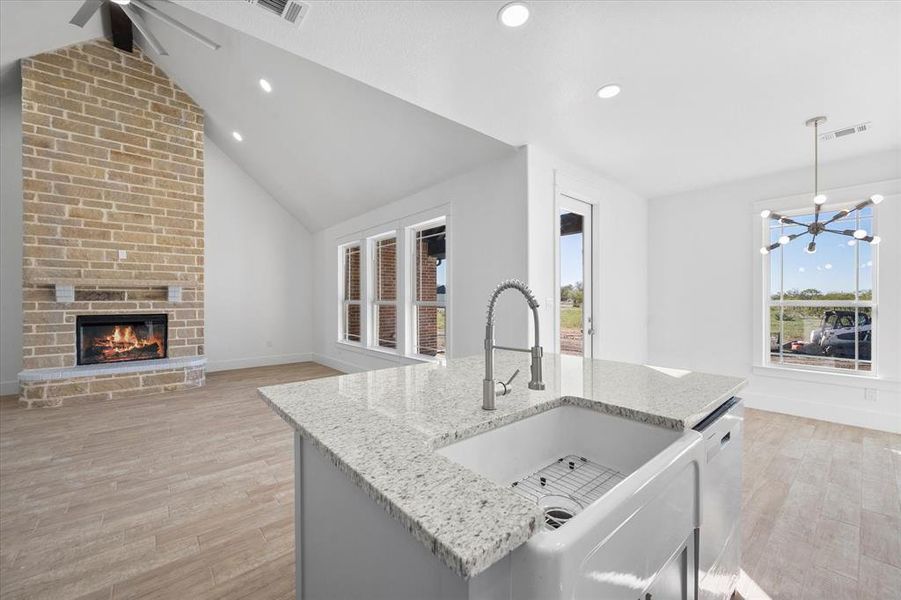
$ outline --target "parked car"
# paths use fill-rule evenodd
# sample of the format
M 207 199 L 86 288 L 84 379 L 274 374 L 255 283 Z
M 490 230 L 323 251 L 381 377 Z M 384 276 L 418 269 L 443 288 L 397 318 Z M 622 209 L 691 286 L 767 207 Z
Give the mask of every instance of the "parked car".
M 862 312 L 856 313 L 852 310 L 825 310 L 821 326 L 811 332 L 810 339 L 811 344 L 817 345 L 826 356 L 841 358 L 855 358 L 855 336 L 857 341 L 858 358 L 862 360 L 871 360 L 871 331 L 872 327 L 870 315 Z

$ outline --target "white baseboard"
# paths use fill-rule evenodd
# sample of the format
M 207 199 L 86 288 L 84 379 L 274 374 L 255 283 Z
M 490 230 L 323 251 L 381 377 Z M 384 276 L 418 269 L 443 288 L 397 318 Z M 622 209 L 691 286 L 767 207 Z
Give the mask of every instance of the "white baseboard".
M 747 407 L 757 409 L 803 417 L 859 427 L 894 433 L 901 433 L 901 415 L 844 406 L 839 406 L 795 399 L 750 393 L 740 392 L 739 396 L 744 400 Z
M 18 395 L 19 389 L 18 380 L 11 380 L 7 381 L 0 381 L 0 395 Z
M 322 365 L 335 369 L 344 373 L 354 373 L 366 370 L 357 365 L 321 354 L 313 353 L 311 360 Z
M 207 372 L 212 372 L 256 367 L 269 366 L 302 362 L 309 362 L 314 360 L 312 353 L 301 353 L 297 354 L 293 354 L 262 356 L 220 360 L 212 360 L 207 357 Z

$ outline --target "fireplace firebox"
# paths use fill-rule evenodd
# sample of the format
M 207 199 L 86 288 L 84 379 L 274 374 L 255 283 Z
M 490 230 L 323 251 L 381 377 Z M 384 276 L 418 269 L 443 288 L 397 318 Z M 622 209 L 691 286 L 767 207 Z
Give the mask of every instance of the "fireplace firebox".
M 76 317 L 77 365 L 103 364 L 166 358 L 167 354 L 167 336 L 168 314 L 119 314 L 117 315 L 80 315 Z

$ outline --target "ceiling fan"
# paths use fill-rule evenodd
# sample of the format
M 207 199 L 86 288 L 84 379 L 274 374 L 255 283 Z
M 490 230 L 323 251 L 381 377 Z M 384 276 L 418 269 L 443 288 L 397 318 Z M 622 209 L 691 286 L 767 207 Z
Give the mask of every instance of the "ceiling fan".
M 138 30 L 153 50 L 160 55 L 167 55 L 166 51 L 147 26 L 142 14 L 146 14 L 163 22 L 189 36 L 213 50 L 217 50 L 220 45 L 171 17 L 160 11 L 147 0 L 86 0 L 70 20 L 71 24 L 82 27 L 90 20 L 102 5 L 106 4 L 109 10 L 114 46 L 124 51 L 133 52 L 133 33 L 132 26 Z

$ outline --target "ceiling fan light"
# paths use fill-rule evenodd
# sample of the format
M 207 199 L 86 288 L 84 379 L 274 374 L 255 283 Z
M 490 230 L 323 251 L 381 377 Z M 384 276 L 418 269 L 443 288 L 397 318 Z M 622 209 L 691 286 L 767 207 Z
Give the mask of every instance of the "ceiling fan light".
M 761 211 L 760 216 L 765 219 L 769 217 L 772 213 L 769 209 L 764 209 L 766 210 Z
M 853 237 L 859 240 L 867 237 L 867 233 L 866 230 L 862 229 L 858 229 L 853 232 Z
M 869 197 L 870 201 L 875 205 L 879 204 L 884 200 L 884 196 L 880 194 L 874 194 Z
M 820 205 L 824 204 L 827 200 L 827 196 L 823 194 L 817 194 L 814 198 L 814 202 L 816 205 Z

